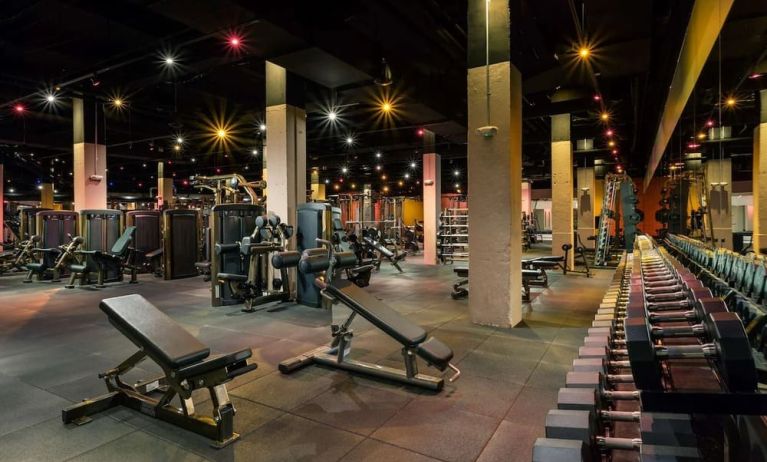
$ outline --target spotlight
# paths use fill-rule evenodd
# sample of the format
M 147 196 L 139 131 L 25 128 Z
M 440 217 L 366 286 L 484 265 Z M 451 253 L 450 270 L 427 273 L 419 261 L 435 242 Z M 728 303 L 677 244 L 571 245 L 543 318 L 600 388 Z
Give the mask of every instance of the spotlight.
M 19 103 L 14 106 L 14 110 L 17 114 L 21 114 L 25 112 L 26 109 L 24 105 Z
M 607 137 L 612 137 L 614 135 L 614 131 L 612 129 L 608 129 L 605 133 Z
M 578 53 L 581 59 L 586 60 L 584 59 L 588 59 L 591 54 L 591 49 L 587 46 L 584 45 L 579 48 Z
M 172 66 L 175 64 L 175 60 L 172 56 L 168 55 L 163 58 L 163 60 L 164 64 L 168 66 Z
M 382 157 L 382 153 L 379 151 L 375 153 L 376 158 L 380 158 Z
M 409 179 L 410 178 L 410 174 L 409 173 L 405 173 L 404 176 L 405 179 Z
M 707 137 L 706 133 L 702 132 L 698 134 L 698 139 L 702 140 L 706 138 Z
M 605 112 L 603 112 L 600 114 L 600 118 L 602 121 L 606 121 L 610 119 L 609 113 Z
M 324 182 L 325 184 L 329 184 L 330 182 L 330 180 L 329 179 L 325 179 Z
M 391 112 L 393 108 L 392 104 L 389 100 L 384 100 L 381 105 L 380 107 L 382 112 L 387 113 Z
M 174 146 L 174 150 L 176 151 L 180 151 L 181 147 L 181 146 L 177 144 L 175 145 Z
M 347 136 L 345 142 L 346 140 L 346 144 L 351 146 L 352 145 L 354 144 L 354 138 L 351 136 Z
M 758 73 L 751 73 L 748 78 L 754 80 L 752 79 L 757 79 L 761 78 L 764 74 Z
M 417 135 L 419 136 L 423 136 L 424 134 L 424 130 L 423 128 L 419 128 L 417 131 Z
M 56 99 L 56 97 L 54 94 L 50 93 L 48 94 L 47 94 L 45 98 L 48 103 L 54 103 Z
M 226 138 L 228 134 L 226 130 L 222 128 L 219 128 L 216 132 L 216 136 L 220 139 L 224 139 Z
M 709 119 L 708 121 L 707 119 L 706 126 L 709 127 L 713 127 L 714 125 L 714 121 Z
M 184 140 L 182 139 L 184 138 L 178 137 L 176 139 L 177 144 L 183 144 Z
M 253 149 L 252 151 L 252 155 L 254 156 L 258 155 L 258 151 L 257 149 Z
M 618 150 L 616 149 L 614 149 L 610 152 L 614 155 L 617 155 L 618 154 Z
M 456 189 L 459 188 L 460 188 L 460 184 L 459 183 L 455 183 L 455 185 L 454 185 Z
M 387 175 L 383 174 L 381 177 L 381 180 L 385 181 L 386 179 L 387 181 Z
M 227 40 L 228 44 L 231 48 L 239 48 L 242 43 L 242 39 L 238 36 L 234 34 L 233 34 L 229 36 Z
M 601 95 L 597 94 L 596 93 L 593 97 L 593 100 L 596 101 L 601 101 L 602 99 Z
M 401 180 L 399 181 L 398 182 L 398 186 L 402 187 L 404 184 L 405 183 Z
M 410 164 L 410 168 L 414 169 L 416 168 L 416 164 L 415 162 L 411 162 Z
M 735 98 L 732 97 L 728 97 L 726 100 L 726 105 L 731 108 L 735 106 L 737 102 Z
M 460 171 L 458 170 L 454 170 L 454 172 L 453 173 L 455 177 L 461 176 L 460 175 Z
M 351 184 L 351 189 L 356 189 L 356 184 L 354 183 Z
M 340 188 L 341 187 L 337 184 L 334 184 L 334 190 L 338 191 Z
M 329 121 L 336 121 L 337 117 L 337 113 L 335 111 L 331 111 L 327 113 L 327 117 Z
M 377 171 L 379 171 L 383 168 L 382 167 L 381 165 L 376 165 L 376 167 L 375 167 Z
M 615 146 L 615 142 L 611 140 L 608 142 L 608 146 L 610 147 L 614 147 Z
M 384 186 L 383 188 L 383 192 L 387 192 L 389 191 L 389 187 L 388 186 Z
M 112 101 L 112 105 L 117 108 L 119 108 L 123 106 L 124 102 L 122 99 L 118 98 L 114 98 Z
M 192 163 L 195 163 L 196 162 L 196 158 L 193 157 L 190 159 Z
M 341 168 L 343 174 L 349 173 L 348 172 L 348 167 L 344 166 L 343 168 L 342 166 L 342 170 Z

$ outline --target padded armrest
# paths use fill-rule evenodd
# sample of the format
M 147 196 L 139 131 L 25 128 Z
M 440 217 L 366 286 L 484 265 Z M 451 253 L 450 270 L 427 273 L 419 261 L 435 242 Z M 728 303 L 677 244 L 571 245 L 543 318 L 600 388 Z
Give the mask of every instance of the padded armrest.
M 157 257 L 163 254 L 164 250 L 163 248 L 159 248 L 149 252 L 145 253 L 145 258 L 149 259 Z
M 163 368 L 175 370 L 199 362 L 209 356 L 210 350 L 187 331 L 143 297 L 136 294 L 103 299 L 99 306 L 108 317 L 109 321 L 113 325 L 137 346 L 142 349 Z
M 347 280 L 336 280 L 325 288 L 326 292 L 343 303 L 384 332 L 402 344 L 408 346 L 415 346 L 423 342 L 426 338 L 426 333 L 424 329 L 408 320 L 388 306 L 368 293 Z

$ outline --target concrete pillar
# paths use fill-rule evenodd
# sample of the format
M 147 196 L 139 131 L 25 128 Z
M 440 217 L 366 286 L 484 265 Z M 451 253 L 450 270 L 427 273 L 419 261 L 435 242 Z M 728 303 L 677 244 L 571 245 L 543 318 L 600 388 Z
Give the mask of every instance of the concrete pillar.
M 522 212 L 529 216 L 532 212 L 532 200 L 531 196 L 532 192 L 532 183 L 528 180 L 522 181 L 521 197 L 522 195 Z
M 423 139 L 424 139 L 423 170 L 422 186 L 424 235 L 424 263 L 428 265 L 434 265 L 438 263 L 437 256 L 437 237 L 441 204 L 441 156 L 435 152 L 435 136 L 432 131 L 424 130 Z
M 173 193 L 173 187 L 174 185 L 172 175 L 166 174 L 163 162 L 158 162 L 157 167 L 157 179 L 158 183 L 157 188 L 157 206 L 158 210 L 170 208 L 174 207 L 175 199 Z
M 551 145 L 552 167 L 552 255 L 565 255 L 561 247 L 565 244 L 573 244 L 574 231 L 573 226 L 573 150 L 570 138 L 570 113 L 551 116 L 551 130 L 552 140 Z M 568 266 L 572 268 L 574 252 L 569 252 Z
M 731 159 L 711 159 L 706 162 L 706 176 L 709 190 L 708 194 L 709 200 L 708 206 L 711 212 L 711 224 L 716 246 L 725 248 L 732 249 L 732 221 L 731 208 L 732 194 Z
M 318 169 L 312 169 L 310 176 L 311 201 L 315 201 L 324 200 L 324 184 L 322 193 L 322 199 L 319 199 L 320 195 L 320 188 L 321 184 L 320 180 L 319 171 Z
M 761 249 L 767 248 L 767 90 L 760 90 L 760 123 L 754 128 L 753 155 L 753 167 L 752 171 L 753 179 L 752 185 L 753 197 L 753 247 L 756 252 L 762 254 Z
M 597 191 L 594 168 L 578 168 L 576 175 L 577 184 L 578 218 L 578 235 L 581 242 L 584 247 L 593 248 L 595 241 L 588 240 L 589 237 L 596 235 L 595 220 L 595 213 L 597 209 L 596 199 L 597 195 Z
M 73 118 L 73 168 L 74 210 L 78 211 L 86 209 L 105 209 L 107 205 L 106 146 L 104 144 L 103 105 L 94 99 L 72 98 Z
M 268 61 L 266 61 L 266 114 L 267 140 L 264 159 L 269 168 L 267 204 L 268 210 L 277 214 L 284 222 L 291 223 L 295 222 L 297 205 L 306 202 L 306 113 L 303 107 L 303 82 L 282 67 Z M 266 175 L 266 167 L 264 167 L 264 178 Z
M 361 200 L 362 206 L 362 214 L 360 220 L 365 223 L 361 224 L 365 227 L 369 227 L 373 225 L 370 223 L 374 221 L 374 214 L 372 188 L 372 184 L 363 184 L 363 195 Z
M 522 103 L 521 73 L 510 61 L 510 15 L 508 2 L 488 2 L 484 0 L 468 0 L 468 44 L 467 49 L 468 83 L 468 178 L 470 294 L 469 309 L 472 321 L 478 324 L 511 327 L 522 321 L 521 282 L 521 241 Z M 490 40 L 486 41 L 486 16 L 490 18 L 487 34 Z M 479 127 L 497 127 L 479 132 Z M 489 56 L 489 65 L 486 66 L 486 50 Z
M 41 196 L 40 207 L 45 208 L 54 209 L 54 187 L 52 183 L 42 183 L 41 186 Z

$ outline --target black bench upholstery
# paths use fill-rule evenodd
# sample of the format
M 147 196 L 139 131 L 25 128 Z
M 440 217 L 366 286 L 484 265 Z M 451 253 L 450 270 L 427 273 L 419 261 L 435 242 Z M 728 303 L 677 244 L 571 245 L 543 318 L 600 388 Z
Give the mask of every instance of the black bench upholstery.
M 149 356 L 161 366 L 170 369 L 177 369 L 200 361 L 210 356 L 210 350 L 193 336 L 174 321 L 141 296 L 136 294 L 105 299 L 99 305 L 101 310 L 106 313 L 111 324 L 115 327 L 140 348 L 144 349 Z
M 374 325 L 404 345 L 414 347 L 426 340 L 426 333 L 423 328 L 414 324 L 385 304 L 347 280 L 337 280 L 326 286 L 326 292 L 333 297 L 338 299 Z

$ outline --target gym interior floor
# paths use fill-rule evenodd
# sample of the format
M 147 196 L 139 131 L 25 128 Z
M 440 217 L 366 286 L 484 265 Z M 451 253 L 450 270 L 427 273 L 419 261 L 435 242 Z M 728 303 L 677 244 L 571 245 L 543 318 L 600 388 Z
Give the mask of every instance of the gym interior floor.
M 522 325 L 514 329 L 499 329 L 471 324 L 466 300 L 453 301 L 449 295 L 455 278 L 451 266 L 427 267 L 415 256 L 405 263 L 405 273 L 399 274 L 385 262 L 368 290 L 452 347 L 463 376 L 438 394 L 312 366 L 286 376 L 277 371 L 278 362 L 329 341 L 329 312 L 300 306 L 287 306 L 274 312 L 242 313 L 239 306 L 210 308 L 209 285 L 200 278 L 165 281 L 143 274 L 138 285 L 116 284 L 104 289 L 63 289 L 63 283 L 22 284 L 20 275 L 0 277 L 0 459 L 11 460 L 184 460 L 328 461 L 333 460 L 414 461 L 528 460 L 535 437 L 543 436 L 545 414 L 556 405 L 556 397 L 611 278 L 613 270 L 596 270 L 592 278 L 551 272 L 549 289 L 535 288 Z M 215 450 L 201 437 L 129 410 L 115 409 L 96 417 L 92 423 L 72 428 L 61 424 L 61 409 L 82 399 L 106 392 L 96 373 L 115 366 L 135 351 L 135 347 L 112 327 L 97 306 L 101 299 L 135 292 L 143 295 L 200 339 L 216 353 L 251 347 L 259 369 L 228 384 L 236 408 L 235 427 L 242 440 L 222 450 Z M 362 320 L 355 323 L 354 355 L 371 361 L 401 366 L 398 345 Z M 128 377 L 136 380 L 156 373 L 149 360 Z M 525 255 L 548 254 L 548 249 L 536 249 Z

